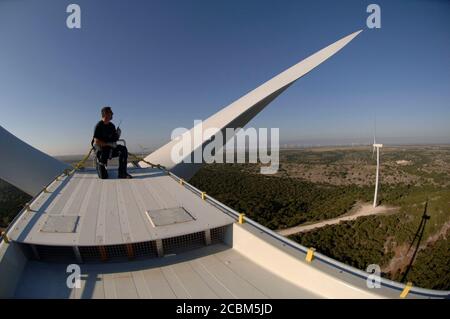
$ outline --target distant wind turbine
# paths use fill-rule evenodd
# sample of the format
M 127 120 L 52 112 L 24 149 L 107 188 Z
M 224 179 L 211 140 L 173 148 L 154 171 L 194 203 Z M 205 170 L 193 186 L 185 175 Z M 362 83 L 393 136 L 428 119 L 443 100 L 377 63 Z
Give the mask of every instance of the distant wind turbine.
M 379 185 L 379 181 L 380 161 L 380 148 L 384 147 L 383 146 L 383 144 L 377 144 L 376 141 L 376 126 L 375 124 L 375 129 L 373 147 L 373 152 L 372 159 L 376 149 L 377 159 L 376 175 L 375 188 L 373 205 L 374 209 L 377 205 L 377 200 Z

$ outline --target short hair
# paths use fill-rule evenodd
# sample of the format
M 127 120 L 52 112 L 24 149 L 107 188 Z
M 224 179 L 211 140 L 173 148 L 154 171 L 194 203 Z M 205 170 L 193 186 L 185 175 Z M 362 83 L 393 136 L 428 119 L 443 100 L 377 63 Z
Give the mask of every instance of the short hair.
M 101 114 L 103 118 L 106 114 L 107 113 L 112 113 L 111 107 L 107 106 L 103 107 L 101 110 Z

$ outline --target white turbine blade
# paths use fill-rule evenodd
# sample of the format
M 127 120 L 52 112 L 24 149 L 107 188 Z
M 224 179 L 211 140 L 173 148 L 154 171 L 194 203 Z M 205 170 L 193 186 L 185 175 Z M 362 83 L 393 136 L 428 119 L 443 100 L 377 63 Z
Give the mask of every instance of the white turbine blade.
M 38 193 L 57 176 L 65 169 L 70 166 L 40 151 L 21 140 L 0 126 L 0 178 L 4 180 L 32 196 L 34 196 Z
M 363 30 L 360 30 L 349 35 L 324 48 L 276 76 L 234 102 L 210 117 L 202 123 L 203 131 L 215 128 L 223 132 L 228 128 L 234 128 L 243 127 L 264 108 L 292 84 L 301 77 L 309 72 L 332 56 L 344 47 L 359 34 Z M 146 157 L 145 160 L 156 164 L 161 164 L 179 176 L 188 179 L 194 175 L 197 170 L 201 167 L 202 163 L 186 163 L 182 161 L 174 162 L 171 157 L 171 152 L 174 146 L 178 144 L 178 140 L 173 140 Z M 202 137 L 192 145 L 186 158 L 190 158 L 195 149 L 202 147 L 208 143 L 217 131 Z M 145 167 L 148 165 L 143 162 L 139 162 L 140 166 Z M 193 136 L 194 127 L 188 132 Z M 227 143 L 224 139 L 223 143 Z

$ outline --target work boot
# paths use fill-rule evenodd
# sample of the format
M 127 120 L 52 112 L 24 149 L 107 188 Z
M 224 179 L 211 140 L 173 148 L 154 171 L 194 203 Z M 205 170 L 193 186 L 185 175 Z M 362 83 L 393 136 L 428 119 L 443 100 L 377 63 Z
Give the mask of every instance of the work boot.
M 121 174 L 117 177 L 120 179 L 131 179 L 133 178 L 132 175 L 131 175 L 127 173 L 123 174 Z
M 108 177 L 108 173 L 106 168 L 105 165 L 99 162 L 97 162 L 97 171 L 99 178 L 103 179 L 107 179 Z

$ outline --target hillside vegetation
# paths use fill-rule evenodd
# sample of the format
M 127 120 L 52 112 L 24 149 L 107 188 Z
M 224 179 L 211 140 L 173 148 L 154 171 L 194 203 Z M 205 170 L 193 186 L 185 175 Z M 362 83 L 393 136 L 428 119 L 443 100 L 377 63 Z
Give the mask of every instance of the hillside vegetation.
M 450 290 L 450 146 L 382 148 L 381 185 L 379 203 L 399 208 L 396 213 L 368 216 L 295 235 L 290 238 L 308 247 L 312 246 L 322 253 L 363 270 L 370 264 L 379 264 L 385 277 L 404 282 L 411 281 L 420 287 Z M 259 164 L 206 164 L 191 180 L 192 184 L 238 211 L 274 230 L 291 227 L 304 223 L 333 218 L 348 212 L 357 202 L 372 202 L 375 168 L 370 148 L 362 148 L 318 149 L 282 151 L 280 155 L 281 168 L 277 174 L 269 176 L 259 174 Z M 5 227 L 31 197 L 0 180 L 0 227 Z
M 363 217 L 350 221 L 291 236 L 290 238 L 308 247 L 312 246 L 322 253 L 363 270 L 370 264 L 379 264 L 385 277 L 399 281 L 411 281 L 418 286 L 436 289 L 450 289 L 450 185 L 449 181 L 450 147 L 427 147 L 422 153 L 420 148 L 390 149 L 382 154 L 381 185 L 379 203 L 399 207 L 398 213 Z M 191 181 L 196 186 L 230 206 L 272 229 L 290 227 L 306 222 L 332 218 L 347 212 L 359 201 L 368 202 L 372 200 L 375 167 L 369 149 L 347 149 L 290 150 L 281 153 L 282 170 L 274 176 L 259 175 L 259 164 L 215 164 L 207 165 L 199 171 Z M 348 182 L 349 172 L 356 165 L 364 166 L 355 170 L 366 172 L 365 181 L 357 183 Z M 333 178 L 328 179 L 329 171 L 323 170 L 324 165 L 333 169 Z M 397 181 L 387 176 L 395 170 L 396 176 L 404 176 Z
M 21 209 L 25 203 L 31 199 L 31 197 L 23 192 L 14 187 L 0 179 L 0 228 L 6 228 L 7 226 L 17 214 Z

